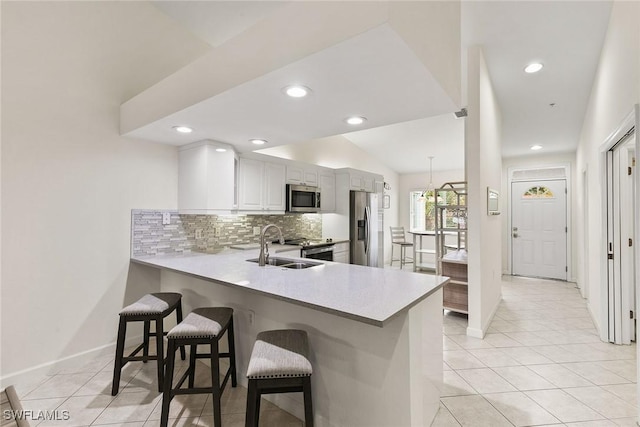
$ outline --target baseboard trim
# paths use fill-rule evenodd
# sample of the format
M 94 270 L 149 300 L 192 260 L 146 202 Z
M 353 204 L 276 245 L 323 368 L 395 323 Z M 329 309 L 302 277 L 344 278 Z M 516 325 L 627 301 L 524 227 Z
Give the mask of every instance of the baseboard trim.
M 502 300 L 501 294 L 489 317 L 486 322 L 482 327 L 482 329 L 477 328 L 467 327 L 466 331 L 466 335 L 472 337 L 476 338 L 483 339 L 487 332 L 494 318 L 497 311 Z
M 59 371 L 76 367 L 80 364 L 84 364 L 98 357 L 102 356 L 115 355 L 115 350 L 116 342 L 114 342 L 59 359 L 41 364 L 0 377 L 0 388 L 3 389 L 10 385 L 28 383 L 36 381 L 47 375 L 52 375 Z M 126 347 L 142 342 L 142 335 L 128 338 L 125 342 Z

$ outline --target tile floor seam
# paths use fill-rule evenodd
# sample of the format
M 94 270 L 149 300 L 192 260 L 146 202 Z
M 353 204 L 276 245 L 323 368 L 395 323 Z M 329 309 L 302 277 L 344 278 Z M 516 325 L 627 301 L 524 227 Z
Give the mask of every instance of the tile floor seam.
M 503 293 L 500 305 L 488 329 L 489 342 L 484 343 L 468 339 L 458 332 L 465 328 L 459 317 L 445 315 L 443 334 L 461 347 L 457 353 L 448 353 L 459 360 L 478 360 L 483 366 L 466 363 L 444 363 L 469 385 L 469 389 L 476 391 L 478 396 L 512 424 L 516 424 L 499 409 L 498 400 L 495 405 L 487 395 L 504 395 L 505 400 L 510 393 L 521 393 L 535 405 L 530 407 L 541 409 L 534 415 L 548 414 L 563 425 L 586 421 L 603 423 L 625 418 L 613 415 L 623 414 L 634 405 L 635 399 L 624 396 L 630 388 L 606 389 L 605 387 L 619 387 L 635 385 L 637 381 L 636 354 L 635 345 L 622 347 L 602 342 L 584 300 L 575 286 L 535 279 L 503 278 Z M 480 374 L 485 372 L 498 377 L 517 391 L 505 391 L 481 393 L 465 379 L 464 372 L 475 370 Z M 535 392 L 553 392 L 565 397 L 574 409 L 563 409 L 560 414 L 565 413 L 561 419 L 532 397 Z M 456 398 L 468 396 L 466 387 L 456 391 L 460 394 L 441 399 L 443 407 L 457 423 L 464 425 L 456 412 Z M 581 388 L 593 390 L 599 396 L 610 397 L 615 409 L 611 409 L 585 397 Z M 548 295 L 550 287 L 557 287 L 558 291 Z M 537 322 L 541 312 L 548 317 Z M 562 376 L 563 372 L 570 376 L 565 381 Z M 530 296 L 536 301 L 526 301 Z M 543 386 L 526 391 L 530 387 Z

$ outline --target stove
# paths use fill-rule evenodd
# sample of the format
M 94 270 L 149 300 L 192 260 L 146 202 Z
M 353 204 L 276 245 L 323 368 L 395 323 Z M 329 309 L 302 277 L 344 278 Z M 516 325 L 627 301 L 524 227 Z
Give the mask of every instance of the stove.
M 334 243 L 321 240 L 315 240 L 304 238 L 296 238 L 294 239 L 285 239 L 284 243 L 287 245 L 297 245 L 303 248 L 316 248 L 332 246 L 334 245 Z
M 298 238 L 294 239 L 285 239 L 285 244 L 294 245 L 299 245 L 301 248 L 301 257 L 329 261 L 333 261 L 333 250 L 334 244 L 332 241 L 312 240 L 304 238 Z

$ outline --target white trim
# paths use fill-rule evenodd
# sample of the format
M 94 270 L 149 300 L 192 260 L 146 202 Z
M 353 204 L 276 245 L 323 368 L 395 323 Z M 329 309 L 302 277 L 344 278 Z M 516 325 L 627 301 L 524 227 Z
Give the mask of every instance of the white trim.
M 575 281 L 575 276 L 573 270 L 573 253 L 572 249 L 573 245 L 572 205 L 571 201 L 573 200 L 571 174 L 571 163 L 553 163 L 528 166 L 512 166 L 507 169 L 507 173 L 508 181 L 507 185 L 508 191 L 508 213 L 507 218 L 509 235 L 511 234 L 512 226 L 512 199 L 511 190 L 513 182 L 532 181 L 546 181 L 563 179 L 559 177 L 535 179 L 513 179 L 513 174 L 518 171 L 547 169 L 556 168 L 564 168 L 565 172 L 566 188 L 567 192 L 566 197 L 566 216 L 567 232 L 566 253 L 567 273 L 566 275 L 567 281 Z M 512 240 L 509 236 L 507 240 L 507 248 L 508 252 L 507 263 L 507 270 L 506 274 L 513 274 L 512 255 Z
M 0 377 L 0 388 L 4 389 L 8 386 L 14 384 L 27 384 L 35 382 L 40 382 L 44 376 L 52 375 L 62 370 L 70 370 L 83 365 L 100 356 L 115 355 L 115 350 L 116 342 L 114 342 L 59 359 L 48 362 Z M 142 335 L 130 337 L 125 340 L 125 348 L 142 342 Z
M 466 335 L 469 336 L 481 339 L 483 339 L 487 332 L 494 318 L 502 300 L 502 295 L 500 295 L 500 298 L 498 298 L 497 302 L 487 320 L 486 324 L 482 326 L 482 329 L 467 327 L 466 331 Z
M 589 273 L 589 264 L 587 261 L 589 258 L 590 249 L 589 248 L 589 215 L 588 211 L 589 195 L 589 186 L 588 182 L 589 176 L 589 169 L 587 164 L 582 171 L 580 179 L 582 180 L 583 216 L 582 220 L 583 224 L 582 230 L 583 236 L 582 242 L 583 252 L 582 274 L 581 281 L 577 283 L 582 297 L 588 300 L 589 296 L 589 285 L 588 281 Z M 592 314 L 591 314 L 594 319 L 593 312 Z
M 608 210 L 607 197 L 607 153 L 631 128 L 637 125 L 638 121 L 638 103 L 634 108 L 610 134 L 599 147 L 599 169 L 601 193 L 601 215 L 602 220 L 601 235 L 601 240 L 605 246 L 600 262 L 600 271 L 601 295 L 600 300 L 601 320 L 600 337 L 602 341 L 609 342 L 609 337 L 608 333 L 609 329 L 608 283 L 607 248 L 607 214 Z M 635 238 L 638 243 L 640 234 L 640 222 L 636 212 L 635 229 Z M 639 257 L 639 250 L 636 254 L 636 265 L 640 266 Z M 636 268 L 636 288 L 638 285 L 639 272 Z M 639 150 L 639 141 L 636 137 L 636 150 Z M 640 179 L 638 176 L 640 174 L 636 174 L 636 180 Z

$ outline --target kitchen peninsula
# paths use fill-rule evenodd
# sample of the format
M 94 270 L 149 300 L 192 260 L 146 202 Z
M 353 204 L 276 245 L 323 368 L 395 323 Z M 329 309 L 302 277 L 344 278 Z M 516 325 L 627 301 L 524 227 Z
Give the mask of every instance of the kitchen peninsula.
M 155 290 L 182 292 L 185 312 L 201 306 L 229 306 L 235 309 L 237 360 L 240 383 L 246 385 L 245 373 L 252 343 L 260 330 L 298 327 L 309 333 L 314 372 L 312 379 L 315 421 L 318 426 L 428 426 L 437 412 L 442 376 L 442 286 L 448 279 L 388 269 L 372 268 L 331 262 L 305 269 L 288 269 L 269 265 L 262 267 L 246 260 L 257 257 L 258 251 L 227 251 L 217 254 L 192 253 L 177 255 L 133 257 L 131 267 L 147 277 L 156 277 Z M 302 418 L 302 405 L 298 395 L 273 395 L 272 402 Z

